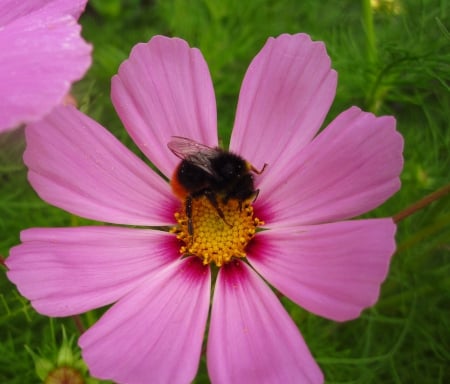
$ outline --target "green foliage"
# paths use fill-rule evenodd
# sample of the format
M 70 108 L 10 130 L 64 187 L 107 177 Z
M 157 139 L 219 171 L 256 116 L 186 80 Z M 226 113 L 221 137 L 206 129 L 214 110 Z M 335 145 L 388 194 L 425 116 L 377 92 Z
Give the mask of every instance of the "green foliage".
M 81 109 L 107 127 L 133 150 L 138 151 L 123 129 L 109 100 L 110 80 L 135 43 L 148 41 L 155 33 L 182 37 L 202 51 L 210 67 L 217 96 L 220 135 L 225 143 L 229 140 L 240 84 L 249 63 L 268 37 L 284 33 L 307 32 L 315 39 L 324 41 L 339 76 L 338 92 L 327 122 L 353 104 L 378 114 L 396 115 L 399 130 L 405 138 L 405 161 L 401 191 L 370 216 L 391 216 L 450 181 L 450 137 L 449 132 L 450 110 L 450 3 L 445 0 L 426 0 L 384 1 L 384 7 L 374 10 L 366 0 L 361 3 L 349 0 L 337 2 L 282 0 L 225 1 L 211 0 L 165 0 L 155 1 L 133 0 L 116 0 L 111 2 L 91 1 L 82 19 L 83 36 L 94 45 L 94 63 L 87 76 L 73 89 Z M 449 382 L 450 340 L 450 267 L 450 200 L 448 195 L 398 224 L 398 250 L 376 306 L 364 312 L 360 319 L 342 324 L 315 317 L 283 298 L 284 304 L 296 322 L 325 373 L 328 383 L 409 383 L 432 384 Z M 50 320 L 35 313 L 2 272 L 0 279 L 0 324 L 3 336 L 0 346 L 0 382 L 23 384 L 38 382 L 32 357 L 25 347 L 34 352 L 46 352 L 52 344 L 53 324 L 65 324 L 70 338 L 78 332 L 69 320 Z M 26 170 L 20 160 L 24 145 L 19 132 L 0 138 L 0 255 L 7 257 L 10 247 L 18 244 L 20 230 L 30 227 L 70 226 L 89 223 L 43 203 L 26 182 Z M 208 383 L 204 360 L 195 383 Z M 98 317 L 97 311 L 83 318 L 91 324 Z

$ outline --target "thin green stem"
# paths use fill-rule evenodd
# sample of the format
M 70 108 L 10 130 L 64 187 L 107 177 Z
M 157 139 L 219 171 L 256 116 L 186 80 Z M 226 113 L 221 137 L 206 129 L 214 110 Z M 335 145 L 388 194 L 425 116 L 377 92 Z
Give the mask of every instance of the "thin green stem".
M 431 225 L 424 228 L 421 228 L 418 232 L 414 233 L 411 237 L 402 242 L 398 244 L 396 252 L 401 253 L 421 242 L 423 239 L 429 238 L 433 236 L 444 228 L 448 228 L 450 225 L 450 213 L 449 215 L 445 215 L 440 219 L 436 221 Z
M 401 211 L 395 215 L 393 217 L 394 222 L 397 223 L 402 220 L 403 220 L 418 211 L 422 209 L 433 202 L 441 198 L 450 193 L 450 184 L 449 184 L 426 196 L 420 200 L 414 203 L 405 209 Z
M 75 315 L 71 316 L 79 333 L 82 334 L 84 333 L 86 329 L 80 316 L 78 315 Z
M 371 0 L 362 0 L 363 12 L 363 21 L 366 35 L 367 57 L 369 63 L 372 64 L 376 63 L 377 56 L 376 39 L 374 26 L 373 15 L 373 9 L 371 5 Z

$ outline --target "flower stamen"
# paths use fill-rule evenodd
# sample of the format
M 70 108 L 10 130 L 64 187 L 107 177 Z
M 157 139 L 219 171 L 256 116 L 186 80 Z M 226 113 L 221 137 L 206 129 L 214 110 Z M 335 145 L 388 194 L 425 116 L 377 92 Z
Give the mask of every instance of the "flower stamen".
M 180 211 L 174 214 L 178 225 L 171 230 L 181 242 L 180 253 L 186 255 L 194 255 L 200 257 L 205 265 L 213 262 L 219 267 L 235 258 L 246 258 L 245 248 L 255 235 L 257 227 L 265 223 L 255 217 L 250 200 L 242 202 L 232 198 L 226 203 L 218 201 L 218 207 L 223 213 L 225 220 L 220 217 L 218 211 L 204 195 L 192 200 L 192 219 L 193 232 L 191 236 L 188 229 L 188 218 L 186 214 L 185 204 L 182 204 Z

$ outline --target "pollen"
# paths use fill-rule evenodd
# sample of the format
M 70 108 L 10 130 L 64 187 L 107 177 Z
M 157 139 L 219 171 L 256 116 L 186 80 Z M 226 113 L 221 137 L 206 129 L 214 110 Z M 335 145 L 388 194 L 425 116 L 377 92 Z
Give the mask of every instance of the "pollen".
M 221 218 L 218 211 L 204 195 L 192 200 L 192 229 L 190 234 L 185 204 L 182 204 L 180 211 L 175 213 L 175 218 L 178 224 L 171 231 L 176 234 L 177 238 L 180 242 L 180 253 L 184 255 L 194 255 L 201 258 L 205 265 L 213 262 L 219 267 L 235 258 L 246 258 L 246 246 L 252 240 L 256 233 L 257 227 L 265 224 L 254 216 L 253 208 L 250 201 L 239 202 L 233 199 L 226 203 L 218 202 L 218 207 L 223 213 L 224 218 Z

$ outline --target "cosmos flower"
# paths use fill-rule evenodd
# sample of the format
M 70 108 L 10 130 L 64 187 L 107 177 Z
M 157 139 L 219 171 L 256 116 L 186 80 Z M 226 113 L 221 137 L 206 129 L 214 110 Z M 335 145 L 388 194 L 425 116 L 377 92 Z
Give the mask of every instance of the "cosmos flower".
M 168 182 L 180 161 L 166 146 L 173 136 L 183 136 L 211 147 L 217 146 L 216 107 L 210 74 L 201 53 L 181 39 L 156 36 L 146 44 L 137 44 L 112 81 L 112 101 L 130 136 L 160 173 L 156 172 L 124 146 L 104 128 L 73 107 L 58 107 L 42 121 L 26 127 L 27 148 L 24 156 L 30 182 L 42 199 L 73 214 L 108 223 L 134 226 L 91 226 L 74 228 L 38 228 L 22 231 L 21 244 L 13 248 L 7 261 L 8 276 L 38 312 L 50 316 L 67 316 L 114 304 L 78 341 L 93 376 L 123 383 L 191 383 L 198 369 L 214 281 L 206 354 L 208 370 L 212 383 L 322 383 L 324 377 L 293 321 L 265 281 L 294 302 L 313 313 L 339 322 L 353 319 L 376 302 L 395 247 L 395 226 L 391 218 L 348 220 L 380 205 L 399 189 L 403 143 L 392 116 L 377 117 L 353 107 L 339 114 L 323 131 L 318 132 L 334 98 L 337 78 L 323 44 L 304 34 L 271 37 L 249 66 L 242 84 L 230 148 L 260 170 L 267 164 L 262 174 L 254 176 L 259 195 L 240 206 L 233 200 L 219 203 L 227 222 L 219 217 L 211 203 L 203 196 L 195 197 L 192 208 L 193 236 L 187 229 L 185 204 L 175 197 Z
M 87 0 L 43 0 L 29 1 L 1 0 L 0 6 L 0 68 L 0 132 L 17 127 L 21 124 L 37 120 L 45 115 L 56 105 L 62 102 L 69 91 L 71 84 L 82 77 L 91 63 L 91 46 L 80 37 L 81 26 L 76 22 L 85 7 Z

